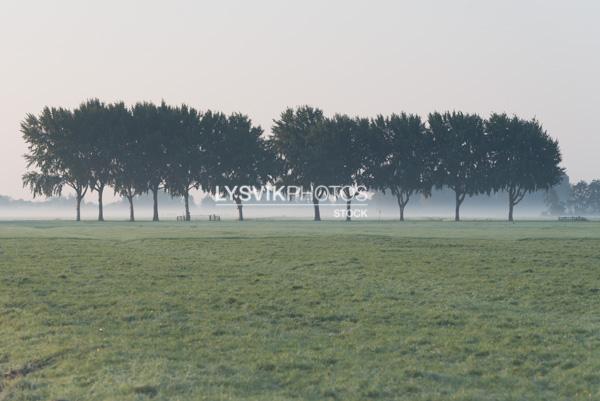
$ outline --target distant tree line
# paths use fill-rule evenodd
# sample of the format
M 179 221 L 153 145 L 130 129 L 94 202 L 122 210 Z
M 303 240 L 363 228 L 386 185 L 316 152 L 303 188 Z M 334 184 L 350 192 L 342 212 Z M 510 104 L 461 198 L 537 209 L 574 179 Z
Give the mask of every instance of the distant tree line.
M 221 188 L 248 185 L 297 185 L 316 188 L 321 185 L 358 186 L 393 194 L 398 202 L 400 221 L 411 197 L 418 194 L 429 196 L 433 188 L 449 187 L 455 194 L 455 220 L 460 220 L 460 208 L 466 196 L 504 191 L 508 194 L 508 220 L 513 221 L 513 208 L 529 193 L 550 188 L 559 182 L 564 172 L 560 166 L 561 156 L 557 141 L 551 139 L 538 121 L 494 113 L 488 118 L 460 112 L 431 113 L 425 122 L 418 115 L 402 113 L 370 119 L 339 114 L 327 118 L 321 109 L 306 106 L 286 109 L 274 123 L 271 135 L 265 136 L 261 127 L 254 125 L 249 117 L 239 113 L 201 112 L 185 105 L 173 106 L 167 104 L 139 103 L 127 108 L 124 103 L 107 104 L 93 98 L 73 110 L 45 107 L 39 115 L 28 114 L 20 126 L 28 148 L 26 159 L 29 171 L 23 175 L 23 183 L 30 188 L 34 196 L 60 195 L 65 187 L 72 188 L 76 197 L 78 222 L 81 201 L 89 191 L 98 193 L 98 220 L 103 221 L 103 193 L 108 188 L 129 201 L 131 222 L 135 219 L 134 200 L 137 195 L 151 193 L 154 200 L 153 221 L 159 221 L 158 194 L 160 190 L 184 199 L 186 220 L 190 220 L 189 199 L 191 189 L 200 189 L 213 194 Z M 242 201 L 239 193 L 233 193 L 240 219 L 243 220 Z M 313 195 L 314 220 L 320 220 L 319 198 Z M 351 195 L 346 193 L 347 209 L 351 209 Z
M 594 180 L 589 183 L 585 181 L 580 181 L 575 184 L 570 185 L 568 199 L 561 199 L 553 189 L 547 192 L 545 202 L 549 208 L 549 213 L 555 215 L 565 214 L 580 215 L 596 215 L 600 214 L 600 180 Z

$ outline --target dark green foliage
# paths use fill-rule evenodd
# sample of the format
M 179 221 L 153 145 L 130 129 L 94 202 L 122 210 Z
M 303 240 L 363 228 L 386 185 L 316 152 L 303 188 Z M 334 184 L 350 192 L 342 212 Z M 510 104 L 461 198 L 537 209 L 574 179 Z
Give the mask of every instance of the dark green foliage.
M 279 175 L 282 183 L 290 185 L 298 185 L 307 188 L 311 187 L 316 189 L 319 185 L 328 185 L 327 179 L 329 174 L 323 166 L 325 161 L 326 151 L 323 146 L 323 126 L 325 119 L 322 110 L 308 106 L 302 106 L 295 109 L 288 108 L 281 114 L 280 119 L 274 121 L 272 141 L 274 149 L 277 153 L 282 169 Z M 319 202 L 317 197 L 313 197 L 314 209 L 314 221 L 320 220 Z
M 600 180 L 594 180 L 589 183 L 581 181 L 571 186 L 571 193 L 567 203 L 572 214 L 600 214 Z
M 82 200 L 89 188 L 89 166 L 87 158 L 88 154 L 85 147 L 86 138 L 83 137 L 82 132 L 78 130 L 73 113 L 67 109 L 45 107 L 38 118 L 30 113 L 21 124 L 21 130 L 29 152 L 25 156 L 29 170 L 23 177 L 23 184 L 31 189 L 34 196 L 46 196 L 61 195 L 64 186 L 70 187 L 76 193 L 76 220 L 80 221 L 80 205 Z
M 513 221 L 513 209 L 528 193 L 549 189 L 560 182 L 565 170 L 558 166 L 562 160 L 557 141 L 550 138 L 537 120 L 524 120 L 517 117 L 509 117 L 505 114 L 492 114 L 486 123 L 486 130 L 492 142 L 492 152 L 489 157 L 493 167 L 488 178 L 495 190 L 504 190 L 508 193 L 509 207 L 509 221 Z
M 437 113 L 430 114 L 428 120 L 433 142 L 432 151 L 435 165 L 433 175 L 437 187 L 447 186 L 455 192 L 455 221 L 460 220 L 460 207 L 466 196 L 492 192 L 493 188 L 489 179 L 491 166 L 489 157 L 491 150 L 490 141 L 484 130 L 484 120 L 477 115 L 458 112 L 447 112 L 443 114 Z
M 128 111 L 126 115 L 122 115 L 123 123 L 127 129 L 117 131 L 115 140 L 118 144 L 118 152 L 117 157 L 114 161 L 110 177 L 110 184 L 113 186 L 115 193 L 127 199 L 130 207 L 130 221 L 135 221 L 134 206 L 134 199 L 136 196 L 146 192 L 146 184 L 144 171 L 145 167 L 145 161 L 141 149 L 142 138 L 139 133 L 135 128 L 131 112 Z
M 153 198 L 153 221 L 159 221 L 158 206 L 158 193 L 161 189 L 167 174 L 168 152 L 167 154 L 168 137 L 171 132 L 173 120 L 170 114 L 170 107 L 163 102 L 159 107 L 151 103 L 138 103 L 132 107 L 132 129 L 136 131 L 136 136 L 140 138 L 138 145 L 141 158 L 143 162 L 140 172 L 139 182 L 143 185 L 139 188 L 139 192 L 144 193 L 152 192 Z
M 206 137 L 201 129 L 200 116 L 198 111 L 183 104 L 182 106 L 168 109 L 170 125 L 169 136 L 164 138 L 168 142 L 167 151 L 167 162 L 165 174 L 165 189 L 173 196 L 183 197 L 185 208 L 185 219 L 190 222 L 189 196 L 190 190 L 200 188 L 201 177 L 206 169 L 207 150 Z
M 268 142 L 262 137 L 263 131 L 260 126 L 254 126 L 248 116 L 238 113 L 234 113 L 227 117 L 218 114 L 207 116 L 205 124 L 214 127 L 206 132 L 208 157 L 209 162 L 207 168 L 210 173 L 206 189 L 213 193 L 217 191 L 221 192 L 226 185 L 233 191 L 233 197 L 238 209 L 239 220 L 243 221 L 243 210 L 240 186 L 262 186 L 272 181 L 274 173 L 274 164 L 275 156 Z
M 260 127 L 253 126 L 249 117 L 238 113 L 227 116 L 223 113 L 207 111 L 203 113 L 185 105 L 174 107 L 166 104 L 138 103 L 128 110 L 123 103 L 106 104 L 93 98 L 73 110 L 45 108 L 39 116 L 28 115 L 22 124 L 22 132 L 29 149 L 26 159 L 30 169 L 23 177 L 23 183 L 37 196 L 60 195 L 65 185 L 75 191 L 78 205 L 89 189 L 98 193 L 99 220 L 103 220 L 102 197 L 105 188 L 110 185 L 130 202 L 130 220 L 134 220 L 133 200 L 136 195 L 152 192 L 154 202 L 153 220 L 158 221 L 158 194 L 161 189 L 184 199 L 186 220 L 190 220 L 189 196 L 193 188 L 215 193 L 217 188 L 264 185 L 271 182 L 302 187 L 313 192 L 314 220 L 320 220 L 319 201 L 324 193 L 323 187 L 334 188 L 365 187 L 391 193 L 396 196 L 400 210 L 400 219 L 404 220 L 404 208 L 413 194 L 429 195 L 432 187 L 448 187 L 455 192 L 455 220 L 460 219 L 460 207 L 466 196 L 505 190 L 509 196 L 509 220 L 513 220 L 513 208 L 530 192 L 549 189 L 559 183 L 564 173 L 558 143 L 551 139 L 536 120 L 530 121 L 495 113 L 486 121 L 476 115 L 459 112 L 431 113 L 426 126 L 418 116 L 405 114 L 378 117 L 372 120 L 339 114 L 326 118 L 320 109 L 307 106 L 286 109 L 274 123 L 272 137 L 265 138 Z M 575 210 L 598 211 L 597 184 L 574 188 L 574 198 L 569 202 Z M 336 195 L 346 198 L 348 213 L 356 191 L 338 189 Z M 242 220 L 241 196 L 236 192 L 235 199 Z
M 365 161 L 368 176 L 372 187 L 384 192 L 389 191 L 397 198 L 400 214 L 400 220 L 404 221 L 404 209 L 413 194 L 429 195 L 433 182 L 433 170 L 435 160 L 432 156 L 433 144 L 433 137 L 426 129 L 419 116 L 403 113 L 399 115 L 395 114 L 388 117 L 379 116 L 372 121 L 372 137 L 367 146 L 372 149 Z
M 346 200 L 347 209 L 346 220 L 350 221 L 351 200 L 358 195 L 359 187 L 366 185 L 366 178 L 363 173 L 366 159 L 365 144 L 369 141 L 370 131 L 370 124 L 368 119 L 360 118 L 352 118 L 346 115 L 337 114 L 330 118 L 326 118 L 321 126 L 319 139 L 323 152 L 321 164 L 324 176 L 323 180 L 331 185 L 339 186 L 337 194 Z
M 111 182 L 117 161 L 121 156 L 120 141 L 129 127 L 129 113 L 124 103 L 106 104 L 96 99 L 92 99 L 83 103 L 73 111 L 74 123 L 74 129 L 81 139 L 78 143 L 80 149 L 84 154 L 88 175 L 90 190 L 98 192 L 98 201 L 99 207 L 98 220 L 103 222 L 103 195 L 105 187 Z

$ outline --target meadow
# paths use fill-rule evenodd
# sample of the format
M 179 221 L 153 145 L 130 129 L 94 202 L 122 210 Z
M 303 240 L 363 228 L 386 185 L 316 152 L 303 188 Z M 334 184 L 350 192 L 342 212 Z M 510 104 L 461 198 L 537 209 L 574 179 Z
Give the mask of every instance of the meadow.
M 0 222 L 0 400 L 534 400 L 600 400 L 600 223 L 516 222 L 346 222 L 273 221 L 164 223 L 76 222 Z

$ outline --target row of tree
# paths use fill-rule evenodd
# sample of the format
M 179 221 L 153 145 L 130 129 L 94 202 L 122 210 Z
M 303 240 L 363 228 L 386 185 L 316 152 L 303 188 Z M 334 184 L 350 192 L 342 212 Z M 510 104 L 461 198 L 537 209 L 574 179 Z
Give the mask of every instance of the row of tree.
M 193 188 L 214 194 L 219 188 L 274 184 L 317 188 L 322 185 L 339 187 L 360 186 L 393 194 L 397 198 L 401 221 L 407 204 L 414 194 L 430 195 L 432 188 L 448 187 L 455 192 L 455 220 L 460 220 L 460 207 L 466 196 L 504 191 L 508 194 L 509 220 L 513 221 L 513 209 L 528 193 L 549 188 L 558 183 L 563 173 L 558 143 L 549 137 L 538 121 L 493 113 L 488 119 L 460 112 L 431 113 L 425 122 L 417 115 L 403 113 L 369 119 L 338 114 L 328 118 L 320 109 L 307 106 L 286 109 L 275 122 L 269 137 L 245 115 L 237 113 L 229 115 L 211 111 L 201 112 L 185 105 L 175 107 L 165 104 L 139 103 L 129 108 L 122 103 L 107 104 L 95 99 L 83 103 L 74 110 L 46 107 L 38 116 L 29 114 L 22 123 L 22 132 L 29 149 L 26 159 L 29 169 L 22 179 L 35 195 L 60 195 L 64 187 L 70 187 L 76 193 L 78 221 L 81 201 L 89 190 L 98 194 L 99 220 L 103 220 L 103 193 L 108 186 L 130 202 L 130 219 L 134 221 L 134 197 L 150 192 L 154 199 L 154 220 L 158 221 L 158 192 L 164 190 L 185 200 L 186 219 L 190 219 L 188 196 Z M 314 220 L 320 220 L 319 194 L 314 193 Z M 241 193 L 234 192 L 240 220 L 243 220 Z M 347 199 L 347 209 L 351 208 L 351 199 Z
M 165 104 L 139 103 L 128 109 L 123 103 L 105 104 L 97 100 L 89 100 L 73 111 L 61 108 L 45 108 L 39 116 L 28 115 L 21 126 L 29 151 L 26 158 L 30 170 L 23 177 L 24 185 L 29 186 L 34 195 L 60 195 L 65 186 L 74 190 L 77 202 L 77 220 L 80 221 L 80 203 L 88 191 L 97 192 L 99 209 L 98 220 L 103 221 L 103 192 L 108 187 L 112 187 L 116 193 L 128 199 L 130 206 L 130 220 L 134 220 L 134 197 L 151 192 L 154 202 L 153 221 L 159 221 L 158 194 L 161 189 L 184 199 L 186 217 L 189 221 L 189 194 L 192 189 L 214 190 L 218 185 L 252 185 L 267 182 L 274 158 L 260 127 L 255 127 L 247 116 L 236 113 L 229 115 L 210 112 L 202 113 L 184 105 L 176 107 Z
M 556 215 L 565 214 L 565 213 L 583 215 L 596 215 L 600 214 L 600 180 L 594 180 L 589 183 L 585 181 L 580 181 L 570 186 L 569 194 L 567 199 L 561 199 L 554 190 L 548 191 L 545 201 L 549 208 L 549 212 Z

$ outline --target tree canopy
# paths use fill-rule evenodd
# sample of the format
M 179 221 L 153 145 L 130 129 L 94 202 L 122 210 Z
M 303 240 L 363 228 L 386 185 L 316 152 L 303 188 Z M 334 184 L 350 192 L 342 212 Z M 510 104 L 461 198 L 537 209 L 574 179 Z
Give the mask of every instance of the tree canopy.
M 432 138 L 419 116 L 411 114 L 402 113 L 385 117 L 381 115 L 375 118 L 372 122 L 374 140 L 370 142 L 375 149 L 370 154 L 370 162 L 367 166 L 368 174 L 373 187 L 384 192 L 389 191 L 396 197 L 400 212 L 400 220 L 404 221 L 404 210 L 412 195 L 418 193 L 429 196 L 433 182 L 432 173 L 434 160 L 432 156 L 433 143 Z
M 442 114 L 437 112 L 429 115 L 429 128 L 433 139 L 432 153 L 434 157 L 434 178 L 436 187 L 446 186 L 455 192 L 455 221 L 460 220 L 460 208 L 466 196 L 470 196 L 483 193 L 490 193 L 492 189 L 488 177 L 490 163 L 489 154 L 489 142 L 484 130 L 484 120 L 478 115 L 459 112 L 447 112 Z
M 502 191 L 508 194 L 509 220 L 513 221 L 513 209 L 528 193 L 552 189 L 564 174 L 558 142 L 550 137 L 539 122 L 505 114 L 492 114 L 487 120 L 475 114 L 459 112 L 430 113 L 425 122 L 416 114 L 399 113 L 371 118 L 338 114 L 328 117 L 318 108 L 307 106 L 285 109 L 273 123 L 272 135 L 267 135 L 246 115 L 240 113 L 226 114 L 212 110 L 200 111 L 187 105 L 172 106 L 166 103 L 139 102 L 130 107 L 121 102 L 105 103 L 97 99 L 89 99 L 73 110 L 45 107 L 39 115 L 27 114 L 20 127 L 28 148 L 26 158 L 28 170 L 22 179 L 36 197 L 60 195 L 66 186 L 75 192 L 77 203 L 76 219 L 80 220 L 80 207 L 83 197 L 92 190 L 98 197 L 98 220 L 104 220 L 102 195 L 108 186 L 129 201 L 130 220 L 134 221 L 134 197 L 151 192 L 153 200 L 153 221 L 159 221 L 158 196 L 160 190 L 183 199 L 186 220 L 190 220 L 190 191 L 199 189 L 213 194 L 232 187 L 239 218 L 243 220 L 241 187 L 273 184 L 299 186 L 311 190 L 315 221 L 321 219 L 319 206 L 324 194 L 323 187 L 335 189 L 326 196 L 342 197 L 346 202 L 346 217 L 350 221 L 351 203 L 359 189 L 389 192 L 396 197 L 402 221 L 406 206 L 413 195 L 430 196 L 432 188 L 448 187 L 455 193 L 455 220 L 460 220 L 460 207 L 467 196 Z M 574 198 L 568 203 L 578 210 L 594 210 L 598 208 L 595 194 L 600 192 L 595 182 L 574 187 Z
M 557 141 L 552 140 L 537 120 L 524 120 L 515 116 L 509 117 L 505 114 L 492 114 L 486 122 L 486 129 L 492 143 L 492 153 L 489 158 L 493 166 L 488 179 L 494 190 L 503 190 L 508 193 L 509 209 L 508 221 L 513 221 L 513 208 L 529 193 L 541 190 L 546 190 L 559 183 L 564 171 L 559 165 L 561 161 L 561 156 Z

